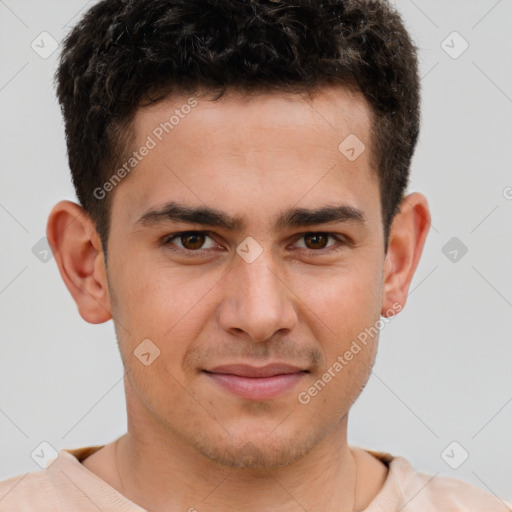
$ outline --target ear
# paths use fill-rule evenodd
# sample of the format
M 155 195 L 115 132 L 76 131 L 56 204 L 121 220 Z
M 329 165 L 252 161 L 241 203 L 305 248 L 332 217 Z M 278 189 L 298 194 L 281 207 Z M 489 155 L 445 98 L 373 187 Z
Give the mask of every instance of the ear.
M 102 323 L 112 318 L 110 300 L 108 291 L 104 256 L 99 235 L 91 218 L 79 205 L 69 201 L 60 201 L 50 212 L 47 225 L 47 237 L 59 269 L 61 276 L 77 305 L 81 317 L 88 322 L 93 324 Z
M 409 288 L 415 271 L 419 262 L 430 226 L 431 218 L 426 197 L 419 193 L 411 193 L 400 202 L 400 211 L 396 215 L 391 226 L 388 249 L 385 260 L 383 280 L 382 315 L 387 316 L 384 312 L 394 311 L 399 312 L 405 305 Z

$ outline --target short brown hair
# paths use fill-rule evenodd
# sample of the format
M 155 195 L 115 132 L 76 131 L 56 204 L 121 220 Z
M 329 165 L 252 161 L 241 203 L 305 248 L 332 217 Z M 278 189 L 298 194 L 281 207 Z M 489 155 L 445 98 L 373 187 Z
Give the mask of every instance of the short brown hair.
M 409 170 L 419 131 L 419 85 L 416 50 L 397 12 L 384 0 L 103 0 L 92 7 L 66 37 L 56 76 L 57 94 L 64 117 L 69 163 L 78 200 L 94 221 L 105 250 L 109 229 L 111 195 L 99 200 L 93 192 L 107 181 L 130 148 L 130 124 L 139 106 L 161 100 L 173 92 L 181 93 L 202 90 L 217 92 L 219 98 L 228 87 L 245 91 L 272 90 L 284 92 L 311 92 L 331 83 L 354 87 L 363 94 L 373 113 L 371 149 L 378 175 L 386 251 L 390 226 L 408 183 Z

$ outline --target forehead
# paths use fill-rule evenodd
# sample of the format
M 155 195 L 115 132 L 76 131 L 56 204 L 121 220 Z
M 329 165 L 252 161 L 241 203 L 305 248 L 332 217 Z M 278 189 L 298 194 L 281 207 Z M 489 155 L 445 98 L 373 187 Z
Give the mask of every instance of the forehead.
M 346 198 L 355 208 L 362 195 L 372 198 L 368 186 L 376 187 L 375 174 L 371 169 L 370 146 L 371 110 L 361 94 L 338 86 L 325 88 L 313 96 L 277 93 L 243 94 L 229 91 L 216 101 L 204 96 L 174 95 L 148 107 L 140 108 L 136 113 L 133 124 L 135 142 L 133 150 L 138 151 L 145 147 L 151 147 L 137 163 L 124 184 L 118 202 L 129 208 L 132 221 L 150 207 L 177 198 L 183 203 L 220 205 L 234 214 L 237 207 L 247 207 L 249 199 L 254 212 L 259 208 L 262 214 L 278 202 L 281 210 L 286 203 L 302 201 L 301 206 L 321 201 L 335 203 Z M 349 158 L 354 152 L 358 153 L 356 159 Z M 347 149 L 354 151 L 345 155 Z
M 212 140 L 228 134 L 231 141 L 241 138 L 247 143 L 247 133 L 257 129 L 267 131 L 271 136 L 279 130 L 288 130 L 290 135 L 306 135 L 310 138 L 315 133 L 323 137 L 328 131 L 336 139 L 345 134 L 354 133 L 365 139 L 371 120 L 371 109 L 362 94 L 351 89 L 339 86 L 327 86 L 314 93 L 300 94 L 277 92 L 239 92 L 228 89 L 220 99 L 214 99 L 206 92 L 195 95 L 172 95 L 152 105 L 139 108 L 134 118 L 133 127 L 137 143 L 143 143 L 146 136 L 151 135 L 160 141 L 172 132 L 179 137 L 179 133 L 187 129 L 183 127 L 185 119 L 200 120 L 202 126 L 194 124 L 195 137 L 189 132 L 185 133 L 191 143 L 207 144 Z M 238 127 L 237 132 L 230 131 L 233 125 Z M 210 131 L 210 137 L 205 136 Z

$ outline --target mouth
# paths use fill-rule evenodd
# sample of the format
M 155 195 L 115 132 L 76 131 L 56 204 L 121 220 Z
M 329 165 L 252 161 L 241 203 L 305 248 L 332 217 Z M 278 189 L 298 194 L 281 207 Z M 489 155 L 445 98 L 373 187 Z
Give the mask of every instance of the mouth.
M 244 364 L 224 365 L 215 367 L 209 370 L 203 370 L 206 376 L 223 389 L 239 397 L 249 400 L 259 401 L 271 399 L 291 390 L 309 372 L 299 367 L 280 363 L 273 363 L 262 367 L 256 367 Z

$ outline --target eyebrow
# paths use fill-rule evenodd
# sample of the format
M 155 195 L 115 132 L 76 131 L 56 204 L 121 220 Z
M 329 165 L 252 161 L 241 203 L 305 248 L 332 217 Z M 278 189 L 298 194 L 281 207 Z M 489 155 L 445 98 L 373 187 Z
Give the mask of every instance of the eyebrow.
M 205 226 L 221 228 L 234 232 L 245 230 L 246 224 L 242 218 L 231 216 L 219 210 L 208 207 L 193 207 L 170 201 L 159 208 L 148 210 L 135 223 L 145 226 L 152 226 L 169 222 L 176 222 L 197 224 Z M 294 208 L 280 212 L 273 226 L 273 230 L 311 226 L 324 223 L 353 221 L 363 224 L 367 222 L 363 211 L 349 205 L 324 206 L 316 209 Z

